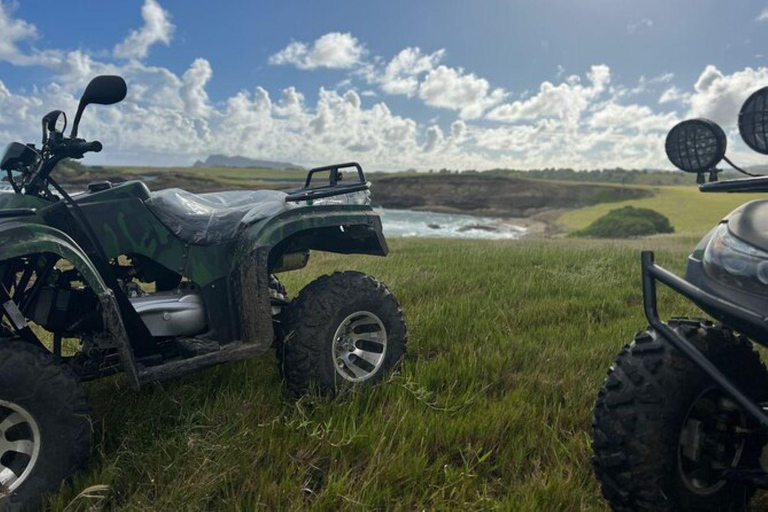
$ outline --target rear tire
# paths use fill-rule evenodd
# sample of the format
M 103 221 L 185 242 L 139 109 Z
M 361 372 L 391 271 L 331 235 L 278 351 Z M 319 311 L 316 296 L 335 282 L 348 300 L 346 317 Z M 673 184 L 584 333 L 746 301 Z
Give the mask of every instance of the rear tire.
M 291 392 L 302 394 L 315 385 L 320 391 L 332 394 L 345 387 L 363 383 L 367 384 L 379 381 L 399 364 L 406 351 L 407 331 L 402 312 L 395 297 L 382 283 L 367 275 L 357 272 L 339 272 L 316 279 L 304 288 L 286 311 L 285 335 L 277 344 L 278 361 L 281 374 Z
M 11 450 L 0 454 L 0 470 L 10 468 L 14 476 L 0 471 L 0 481 L 12 488 L 10 495 L 0 498 L 0 510 L 7 511 L 39 510 L 47 494 L 56 490 L 86 463 L 91 448 L 91 433 L 90 412 L 85 391 L 75 375 L 45 350 L 22 341 L 0 340 L 0 451 L 7 450 L 11 444 L 21 442 L 21 453 Z M 17 480 L 13 484 L 8 478 Z
M 611 368 L 598 396 L 593 419 L 593 465 L 604 496 L 615 511 L 651 510 L 668 511 L 678 510 L 731 511 L 744 509 L 755 489 L 745 482 L 721 480 L 719 467 L 735 464 L 759 468 L 758 460 L 765 436 L 757 434 L 746 438 L 719 432 L 711 425 L 755 427 L 754 421 L 687 358 L 652 329 L 638 334 L 634 341 L 624 348 Z M 708 321 L 692 320 L 671 320 L 668 325 L 689 340 L 743 391 L 759 402 L 767 399 L 768 373 L 747 338 Z M 724 447 L 722 453 L 709 447 L 713 442 Z

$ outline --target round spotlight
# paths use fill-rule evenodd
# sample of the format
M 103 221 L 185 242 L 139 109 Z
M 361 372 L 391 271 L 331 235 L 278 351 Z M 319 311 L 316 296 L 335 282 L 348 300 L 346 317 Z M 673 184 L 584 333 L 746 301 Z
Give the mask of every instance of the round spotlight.
M 738 122 L 739 130 L 742 138 L 749 147 L 757 152 L 764 154 L 768 154 L 768 87 L 764 87 L 751 95 L 745 102 L 740 110 Z
M 665 146 L 666 153 L 669 159 L 675 166 L 684 171 L 694 173 L 701 173 L 711 170 L 723 159 L 726 149 L 726 136 L 721 127 L 712 121 L 705 119 L 685 120 L 673 127 L 667 135 Z

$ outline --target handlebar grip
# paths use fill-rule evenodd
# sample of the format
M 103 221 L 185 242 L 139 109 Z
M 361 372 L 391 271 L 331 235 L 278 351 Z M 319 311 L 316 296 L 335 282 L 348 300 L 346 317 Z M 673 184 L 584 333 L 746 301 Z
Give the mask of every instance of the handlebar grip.
M 75 140 L 70 143 L 69 148 L 70 154 L 76 157 L 82 157 L 85 153 L 92 152 L 100 152 L 103 148 L 102 144 L 99 141 L 87 142 L 83 140 Z

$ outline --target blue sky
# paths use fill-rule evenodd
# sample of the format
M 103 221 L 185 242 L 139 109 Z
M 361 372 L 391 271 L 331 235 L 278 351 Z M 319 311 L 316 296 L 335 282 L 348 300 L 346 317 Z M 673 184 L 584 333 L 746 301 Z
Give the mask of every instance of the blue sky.
M 725 125 L 735 155 L 747 164 L 761 161 L 744 150 L 733 127 L 739 105 L 751 91 L 768 84 L 768 2 L 583 0 L 499 1 L 262 2 L 145 0 L 114 2 L 0 2 L 0 142 L 36 139 L 41 115 L 53 108 L 75 109 L 76 99 L 89 78 L 99 73 L 124 74 L 131 90 L 128 100 L 118 107 L 94 108 L 83 122 L 84 135 L 104 141 L 107 149 L 90 162 L 157 165 L 185 165 L 214 151 L 311 165 L 355 159 L 374 169 L 430 168 L 667 167 L 663 154 L 663 137 L 670 126 L 689 116 L 707 116 Z

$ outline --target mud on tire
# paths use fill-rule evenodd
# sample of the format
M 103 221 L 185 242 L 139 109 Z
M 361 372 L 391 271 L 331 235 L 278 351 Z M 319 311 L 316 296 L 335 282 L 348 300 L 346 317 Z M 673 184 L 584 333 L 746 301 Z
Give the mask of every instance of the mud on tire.
M 91 448 L 91 425 L 89 417 L 90 411 L 84 389 L 74 374 L 43 349 L 24 342 L 0 339 L 0 401 L 12 404 L 24 410 L 37 424 L 40 441 L 36 460 L 27 476 L 10 495 L 0 498 L 0 511 L 18 511 L 39 510 L 47 494 L 56 490 L 86 463 Z M 5 427 L 18 421 L 12 409 L 0 406 L 0 425 L 4 427 L 0 436 L 7 440 L 11 438 L 32 438 L 23 430 L 30 428 L 28 423 L 22 423 L 15 427 Z M 0 462 L 19 469 L 32 460 L 13 453 L 0 454 Z
M 348 326 L 365 323 L 364 317 L 354 317 L 359 312 L 367 313 L 373 325 L 368 328 L 363 325 L 356 329 L 361 331 L 381 332 L 383 327 L 386 345 L 376 365 L 361 362 L 371 373 L 359 382 L 371 383 L 379 381 L 399 364 L 406 351 L 407 331 L 402 312 L 395 297 L 382 283 L 367 275 L 357 272 L 338 272 L 331 275 L 322 276 L 305 287 L 285 312 L 285 335 L 277 344 L 277 353 L 280 372 L 288 388 L 296 394 L 304 393 L 313 385 L 323 392 L 333 393 L 354 383 L 337 367 L 338 362 L 334 357 L 334 344 L 339 341 L 336 336 L 346 319 Z M 352 348 L 366 342 L 357 340 Z M 376 352 L 371 352 L 373 360 L 377 360 Z M 354 379 L 354 374 L 349 373 L 348 377 Z
M 754 490 L 750 485 L 734 481 L 724 482 L 704 495 L 692 491 L 682 475 L 679 453 L 682 428 L 693 403 L 715 384 L 689 360 L 653 330 L 638 333 L 633 342 L 623 348 L 599 392 L 593 419 L 593 465 L 604 496 L 615 511 L 650 510 L 740 510 L 746 505 Z M 707 321 L 679 319 L 668 322 L 671 328 L 689 340 L 738 386 L 758 401 L 765 401 L 768 388 L 768 374 L 748 339 Z M 762 440 L 752 439 L 741 454 L 743 464 L 749 457 L 754 464 L 759 456 Z

